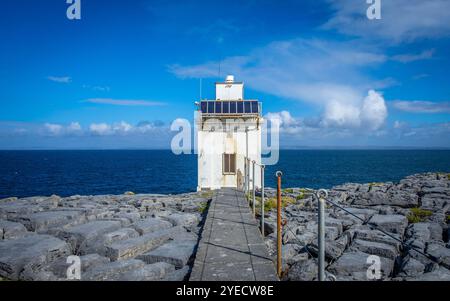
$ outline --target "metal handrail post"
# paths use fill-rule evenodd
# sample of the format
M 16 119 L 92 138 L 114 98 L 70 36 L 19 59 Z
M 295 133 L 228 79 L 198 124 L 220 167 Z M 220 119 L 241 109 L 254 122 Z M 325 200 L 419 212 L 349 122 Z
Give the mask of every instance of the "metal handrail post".
M 250 160 L 251 159 L 247 158 L 247 167 L 248 165 L 247 170 L 247 193 L 251 192 L 250 191 Z
M 252 186 L 253 190 L 252 194 L 253 204 L 253 216 L 256 217 L 256 210 L 255 199 L 256 201 L 255 192 L 256 188 L 255 181 L 255 175 L 256 163 L 257 162 L 253 161 L 253 167 L 252 182 Z
M 326 200 L 325 200 L 328 196 L 328 191 L 322 189 L 317 192 L 318 206 L 318 264 L 318 281 L 325 281 L 325 204 Z
M 281 180 L 282 174 L 281 170 L 276 172 L 277 182 L 277 273 L 280 278 L 281 278 L 282 265 L 281 252 L 282 239 L 281 234 Z
M 264 239 L 265 234 L 264 223 L 264 214 L 265 194 L 264 189 L 265 191 L 264 182 L 264 174 L 265 166 L 263 165 L 261 165 L 261 232 Z
M 244 193 L 246 193 L 247 177 L 247 158 L 245 155 L 244 160 L 244 181 L 243 185 L 244 183 L 243 187 Z

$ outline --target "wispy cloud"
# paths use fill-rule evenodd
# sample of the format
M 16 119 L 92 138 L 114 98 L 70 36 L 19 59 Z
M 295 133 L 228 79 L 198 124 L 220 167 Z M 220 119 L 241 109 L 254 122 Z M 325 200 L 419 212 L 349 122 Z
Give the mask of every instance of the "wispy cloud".
M 407 63 L 422 60 L 432 59 L 435 52 L 434 48 L 429 50 L 426 50 L 418 54 L 404 54 L 396 55 L 392 57 L 392 60 L 397 61 L 403 63 Z
M 110 92 L 111 88 L 108 86 L 93 86 L 84 84 L 82 87 L 85 89 L 90 89 L 94 91 L 105 92 Z
M 368 7 L 365 1 L 344 0 L 340 1 L 332 0 L 328 0 L 334 12 L 333 17 L 321 28 L 328 29 L 333 29 L 341 33 L 361 37 L 365 39 L 382 39 L 393 43 L 408 42 L 419 39 L 436 38 L 450 35 L 450 2 L 446 0 L 406 0 L 382 1 L 382 20 L 369 21 L 366 16 L 366 11 Z
M 55 76 L 48 76 L 47 79 L 54 82 L 61 83 L 66 83 L 64 84 L 70 83 L 72 82 L 72 78 L 68 76 L 59 77 Z
M 109 136 L 118 135 L 122 136 L 133 135 L 146 134 L 161 130 L 168 129 L 162 121 L 156 121 L 152 122 L 148 121 L 142 121 L 135 125 L 133 125 L 125 121 L 119 121 L 121 122 L 107 123 L 102 122 L 96 123 L 92 123 L 84 129 L 79 122 L 71 122 L 70 124 L 46 123 L 37 131 L 32 131 L 36 134 L 39 134 L 44 136 L 53 137 L 76 136 Z M 11 130 L 16 131 L 23 128 L 23 125 L 19 128 L 14 128 Z
M 399 110 L 412 113 L 450 113 L 450 102 L 447 101 L 443 102 L 419 101 L 418 100 L 414 101 L 395 100 L 391 102 L 394 107 Z
M 384 55 L 368 49 L 363 45 L 352 42 L 336 42 L 313 39 L 295 39 L 287 41 L 280 41 L 255 49 L 249 55 L 229 57 L 222 61 L 222 70 L 230 74 L 234 74 L 239 78 L 245 79 L 246 85 L 255 90 L 285 98 L 314 104 L 323 110 L 321 121 L 325 125 L 341 128 L 355 128 L 364 127 L 375 130 L 382 126 L 387 116 L 387 110 L 383 98 L 380 93 L 373 91 L 377 86 L 393 84 L 393 79 L 381 81 L 368 78 L 362 71 L 366 68 L 384 63 L 388 58 Z M 199 65 L 187 66 L 173 65 L 169 67 L 169 71 L 182 78 L 216 77 L 218 62 L 207 62 Z M 369 125 L 364 121 L 369 121 L 371 117 L 380 118 L 371 120 Z
M 412 77 L 413 80 L 419 80 L 425 78 L 430 77 L 430 74 L 424 73 L 420 74 L 418 74 Z
M 45 123 L 43 127 L 43 131 L 42 132 L 44 136 L 67 136 L 78 135 L 82 133 L 82 128 L 79 122 L 71 122 L 71 123 L 67 125 L 52 123 Z
M 106 104 L 120 106 L 163 106 L 167 104 L 163 102 L 150 101 L 146 100 L 130 100 L 122 99 L 100 98 L 90 98 L 92 99 L 87 99 L 86 102 L 100 104 Z

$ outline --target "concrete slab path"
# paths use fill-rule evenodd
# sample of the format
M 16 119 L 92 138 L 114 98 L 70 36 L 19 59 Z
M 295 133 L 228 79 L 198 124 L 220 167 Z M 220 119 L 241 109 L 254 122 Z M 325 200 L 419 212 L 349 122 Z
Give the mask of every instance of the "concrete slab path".
M 252 215 L 250 208 L 243 192 L 230 188 L 226 188 L 216 191 L 211 202 L 199 245 L 193 269 L 189 281 L 278 281 L 274 265 L 267 251 L 256 220 Z

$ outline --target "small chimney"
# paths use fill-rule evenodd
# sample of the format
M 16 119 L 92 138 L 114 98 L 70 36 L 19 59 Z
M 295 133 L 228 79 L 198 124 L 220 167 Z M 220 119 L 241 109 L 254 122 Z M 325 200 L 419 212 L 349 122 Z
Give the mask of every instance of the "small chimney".
M 232 75 L 227 75 L 225 82 L 229 84 L 233 83 L 234 81 L 234 76 Z

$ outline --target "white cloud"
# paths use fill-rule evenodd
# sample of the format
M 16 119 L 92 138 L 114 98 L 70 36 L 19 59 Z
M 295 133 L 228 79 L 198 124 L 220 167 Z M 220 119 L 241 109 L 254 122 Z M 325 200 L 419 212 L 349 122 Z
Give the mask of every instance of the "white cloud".
M 87 99 L 86 102 L 94 103 L 99 104 L 105 104 L 121 106 L 161 106 L 166 104 L 162 102 L 149 101 L 145 100 L 130 100 L 120 99 L 100 98 L 94 98 L 90 99 Z
M 385 56 L 372 50 L 366 49 L 366 46 L 352 42 L 335 42 L 313 39 L 294 39 L 294 40 L 274 42 L 254 50 L 245 56 L 228 57 L 221 62 L 223 73 L 234 74 L 238 78 L 245 80 L 246 85 L 256 90 L 281 97 L 324 105 L 332 101 L 349 104 L 360 103 L 369 86 L 373 86 L 375 81 L 369 78 L 362 72 L 362 68 L 375 66 L 388 60 Z M 173 65 L 169 67 L 170 71 L 181 78 L 216 77 L 219 62 L 207 62 L 199 65 L 187 66 Z M 389 82 L 382 82 L 385 87 Z
M 352 35 L 368 39 L 375 39 L 380 38 L 395 43 L 406 41 L 413 41 L 417 39 L 437 38 L 450 35 L 450 1 L 446 0 L 396 0 L 382 1 L 382 20 L 369 20 L 366 16 L 366 12 L 369 5 L 365 1 L 345 0 L 328 0 L 334 12 L 333 17 L 321 27 L 325 29 L 334 29 L 341 33 Z
M 360 112 L 359 108 L 354 105 L 332 100 L 326 106 L 325 110 L 321 124 L 326 127 L 354 128 L 359 127 L 361 123 L 360 118 Z
M 81 123 L 75 122 L 73 122 L 68 125 L 67 130 L 70 132 L 78 132 L 82 130 L 82 128 L 80 124 Z
M 384 124 L 388 115 L 388 112 L 385 101 L 382 95 L 376 91 L 370 90 L 367 97 L 364 100 L 361 110 L 361 121 L 363 125 L 374 131 L 380 129 Z
M 63 130 L 63 126 L 59 124 L 46 123 L 45 122 L 44 127 L 48 134 L 53 135 L 51 136 L 56 136 L 61 134 Z
M 302 121 L 291 116 L 291 113 L 287 111 L 282 111 L 280 112 L 270 112 L 265 115 L 265 119 L 270 120 L 274 120 L 274 119 L 279 121 L 280 129 L 281 132 L 290 133 L 288 134 L 293 134 L 301 132 L 303 126 Z
M 157 132 L 162 132 L 167 129 L 161 121 L 150 122 L 148 121 L 139 122 L 136 126 L 130 124 L 124 121 L 113 123 L 112 124 L 102 123 L 93 123 L 89 126 L 89 130 L 91 134 L 101 136 L 115 135 L 119 135 L 123 136 L 128 135 L 145 134 Z
M 423 60 L 432 59 L 435 52 L 434 48 L 430 50 L 426 50 L 418 54 L 404 54 L 396 55 L 392 57 L 392 60 L 397 61 L 403 63 L 407 63 L 415 61 Z
M 399 110 L 412 113 L 450 113 L 450 102 L 447 101 L 443 102 L 419 101 L 418 100 L 414 101 L 396 100 L 391 102 L 394 107 Z
M 114 124 L 112 128 L 115 132 L 126 134 L 127 133 L 133 131 L 134 127 L 131 125 L 123 121 Z
M 238 56 L 226 58 L 221 65 L 225 73 L 236 75 L 236 79 L 244 79 L 246 85 L 253 89 L 280 97 L 311 103 L 323 109 L 323 113 L 319 121 L 322 127 L 337 127 L 341 129 L 359 129 L 363 127 L 368 130 L 377 130 L 383 125 L 387 115 L 387 111 L 383 97 L 378 93 L 372 90 L 378 86 L 386 86 L 394 83 L 393 79 L 378 81 L 366 77 L 362 69 L 385 62 L 387 57 L 353 42 L 332 42 L 314 39 L 293 39 L 295 40 L 274 42 L 268 45 L 254 50 L 246 56 Z M 208 62 L 200 65 L 190 66 L 175 65 L 170 67 L 170 71 L 182 78 L 188 78 L 216 76 L 217 62 Z M 289 116 L 281 112 L 279 116 L 285 125 L 290 122 Z M 286 127 L 291 131 L 299 131 L 298 124 L 296 129 Z
M 112 134 L 111 126 L 105 123 L 94 123 L 89 126 L 89 128 L 90 132 L 95 135 L 101 136 L 108 135 Z
M 55 76 L 48 76 L 47 79 L 54 82 L 61 83 L 70 83 L 72 82 L 72 78 L 68 76 L 59 77 Z
M 66 125 L 51 123 L 45 123 L 44 126 L 44 135 L 57 136 L 64 136 L 77 135 L 82 134 L 82 130 L 81 125 L 77 122 L 71 122 L 70 124 Z
M 110 92 L 111 88 L 108 86 L 94 86 L 88 85 L 84 84 L 86 85 L 81 86 L 86 89 L 90 89 L 94 91 L 105 92 Z

